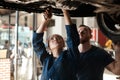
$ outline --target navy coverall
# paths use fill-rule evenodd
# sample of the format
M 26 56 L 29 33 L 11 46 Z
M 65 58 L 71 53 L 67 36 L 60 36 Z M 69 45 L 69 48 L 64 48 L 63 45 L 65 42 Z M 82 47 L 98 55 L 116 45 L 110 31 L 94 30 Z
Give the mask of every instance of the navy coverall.
M 57 60 L 54 60 L 53 56 L 48 53 L 46 49 L 45 44 L 43 42 L 43 37 L 44 33 L 36 33 L 34 30 L 33 37 L 33 46 L 34 50 L 41 62 L 43 66 L 41 78 L 41 80 L 78 80 L 76 79 L 77 63 L 78 50 L 79 40 L 80 42 L 79 37 L 76 26 L 77 25 L 73 24 L 71 25 L 66 25 L 67 41 L 67 50 L 62 51 L 60 54 L 60 55 Z

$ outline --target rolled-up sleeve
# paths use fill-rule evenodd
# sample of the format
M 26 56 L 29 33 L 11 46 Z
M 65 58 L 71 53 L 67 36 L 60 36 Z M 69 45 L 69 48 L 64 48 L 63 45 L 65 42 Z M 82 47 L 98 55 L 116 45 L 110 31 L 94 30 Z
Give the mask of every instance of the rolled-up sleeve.
M 67 39 L 66 43 L 67 42 L 68 51 L 69 50 L 71 55 L 74 56 L 78 53 L 78 46 L 80 42 L 79 37 L 79 35 L 77 29 L 76 24 L 71 24 L 73 25 L 66 25 Z
M 46 50 L 45 44 L 43 42 L 43 37 L 44 33 L 36 33 L 34 30 L 33 34 L 33 38 L 32 42 L 33 44 L 33 48 L 37 56 L 40 60 L 42 62 L 42 64 L 45 59 L 46 58 L 49 56 L 48 52 Z

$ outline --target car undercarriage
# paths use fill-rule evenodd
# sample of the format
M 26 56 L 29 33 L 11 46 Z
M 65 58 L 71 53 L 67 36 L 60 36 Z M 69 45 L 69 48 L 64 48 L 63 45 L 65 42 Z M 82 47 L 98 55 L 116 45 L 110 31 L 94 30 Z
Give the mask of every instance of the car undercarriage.
M 17 10 L 20 11 L 25 11 L 29 13 L 42 13 L 47 7 L 51 7 L 52 9 L 53 14 L 57 16 L 63 16 L 61 9 L 62 8 L 67 9 L 72 17 L 90 17 L 95 16 L 97 20 L 98 24 L 98 25 L 100 29 L 103 33 L 106 36 L 114 41 L 119 41 L 120 39 L 120 7 L 120 0 L 1 0 L 0 3 L 0 15 L 6 15 L 11 13 Z

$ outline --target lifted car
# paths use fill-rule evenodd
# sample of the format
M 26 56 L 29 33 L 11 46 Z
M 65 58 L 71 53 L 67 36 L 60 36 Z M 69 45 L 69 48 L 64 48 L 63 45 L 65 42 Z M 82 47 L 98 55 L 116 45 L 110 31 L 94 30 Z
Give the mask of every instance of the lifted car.
M 120 0 L 1 0 L 0 3 L 0 14 L 3 15 L 8 14 L 12 12 L 14 12 L 14 10 L 23 11 L 25 11 L 31 13 L 31 12 L 38 13 L 42 13 L 47 7 L 51 7 L 54 15 L 61 16 L 63 16 L 61 9 L 62 8 L 64 8 L 68 10 L 72 18 L 73 17 L 90 17 L 95 16 L 97 20 L 98 24 L 98 25 L 100 29 L 103 33 L 106 36 L 115 42 L 116 41 L 120 41 Z M 4 10 L 4 9 L 8 9 L 9 10 Z

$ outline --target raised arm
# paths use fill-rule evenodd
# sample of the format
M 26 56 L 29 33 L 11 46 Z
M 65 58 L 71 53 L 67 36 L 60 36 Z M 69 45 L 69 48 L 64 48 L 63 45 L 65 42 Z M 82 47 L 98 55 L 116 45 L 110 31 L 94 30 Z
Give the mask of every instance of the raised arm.
M 46 28 L 48 23 L 52 16 L 52 12 L 51 12 L 50 8 L 47 8 L 45 12 L 41 14 L 43 15 L 42 18 L 43 16 L 42 21 L 36 32 L 37 33 L 43 33 L 44 32 Z
M 33 37 L 33 48 L 38 58 L 40 58 L 41 62 L 42 62 L 42 64 L 45 59 L 45 57 L 46 59 L 48 55 L 49 56 L 48 52 L 46 50 L 45 44 L 43 42 L 43 38 L 44 32 L 46 28 L 47 24 L 51 18 L 52 16 L 52 14 L 49 10 L 48 8 L 42 15 L 43 16 L 42 21 L 36 32 L 34 30 Z
M 113 43 L 113 47 L 115 51 L 115 61 L 114 61 L 107 66 L 106 68 L 112 72 L 117 75 L 120 75 L 120 42 L 115 42 L 117 43 Z
M 67 10 L 63 9 L 62 9 L 64 17 L 65 23 L 65 25 L 72 25 L 73 24 L 70 16 Z
M 66 29 L 67 37 L 67 44 L 68 50 L 70 50 L 71 55 L 74 55 L 72 56 L 77 55 L 73 53 L 77 53 L 78 49 L 77 51 L 79 43 L 79 40 L 80 42 L 78 33 L 77 29 L 76 24 L 73 24 L 69 13 L 67 10 L 62 9 L 64 17 Z

